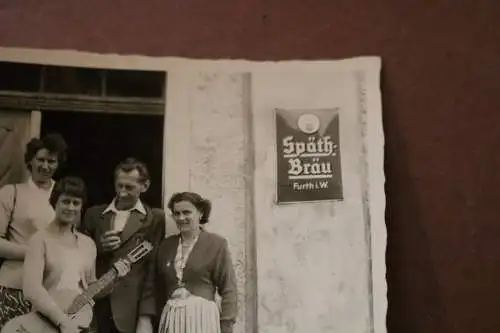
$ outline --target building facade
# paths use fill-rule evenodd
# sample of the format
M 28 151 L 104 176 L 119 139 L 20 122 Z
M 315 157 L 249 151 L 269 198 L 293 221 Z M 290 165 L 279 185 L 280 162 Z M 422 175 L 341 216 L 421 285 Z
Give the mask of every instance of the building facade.
M 380 193 L 380 180 L 374 184 L 369 165 L 370 154 L 375 154 L 380 163 L 382 147 L 370 148 L 367 104 L 374 98 L 368 88 L 370 78 L 361 70 L 313 70 L 306 73 L 295 71 L 268 71 L 168 70 L 164 93 L 163 141 L 158 143 L 163 149 L 162 197 L 164 206 L 173 193 L 186 190 L 195 191 L 212 201 L 213 213 L 207 229 L 228 238 L 238 281 L 240 313 L 235 329 L 235 333 L 378 332 L 385 324 L 385 268 L 379 252 L 373 253 L 374 248 L 385 248 L 385 229 L 378 229 L 380 239 L 374 245 L 372 213 L 382 213 L 369 201 L 373 193 Z M 317 109 L 335 107 L 340 109 L 340 140 L 343 198 L 339 201 L 303 203 L 280 205 L 276 203 L 276 143 L 274 109 L 278 108 L 291 109 Z M 26 137 L 38 135 L 43 109 L 34 109 L 26 119 Z M 175 226 L 167 226 L 169 232 L 175 232 Z

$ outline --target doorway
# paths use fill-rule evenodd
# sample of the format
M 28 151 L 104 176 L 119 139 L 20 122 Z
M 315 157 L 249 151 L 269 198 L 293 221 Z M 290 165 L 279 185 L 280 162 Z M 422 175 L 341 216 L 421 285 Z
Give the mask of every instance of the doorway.
M 163 115 L 138 115 L 118 114 L 43 110 L 42 117 L 40 136 L 53 132 L 58 132 L 63 136 L 68 145 L 68 159 L 55 176 L 56 180 L 69 175 L 79 176 L 84 179 L 88 187 L 88 207 L 98 204 L 105 204 L 110 202 L 114 196 L 113 173 L 117 164 L 128 157 L 134 157 L 144 162 L 148 167 L 151 179 L 151 186 L 143 197 L 144 202 L 153 207 L 161 208 L 163 199 L 163 139 L 164 119 Z

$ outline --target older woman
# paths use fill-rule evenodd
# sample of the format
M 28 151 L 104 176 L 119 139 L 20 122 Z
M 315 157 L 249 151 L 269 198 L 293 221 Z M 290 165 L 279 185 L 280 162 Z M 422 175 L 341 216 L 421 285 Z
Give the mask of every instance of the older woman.
M 21 184 L 7 185 L 0 189 L 0 258 L 3 262 L 0 268 L 0 330 L 9 319 L 28 312 L 31 306 L 24 298 L 21 289 L 22 274 L 27 241 L 37 230 L 45 228 L 54 216 L 54 211 L 48 202 L 54 183 L 52 178 L 58 168 L 66 160 L 66 144 L 63 138 L 57 134 L 50 134 L 41 139 L 35 138 L 28 142 L 25 153 L 25 162 L 30 175 L 26 182 Z
M 161 333 L 231 333 L 237 314 L 237 293 L 235 276 L 227 241 L 219 235 L 205 231 L 201 226 L 207 223 L 211 212 L 211 203 L 195 192 L 175 193 L 168 204 L 180 233 L 164 239 L 157 248 L 150 265 L 149 273 L 140 307 L 140 319 L 137 332 L 142 333 L 154 331 Z M 216 291 L 221 297 L 221 311 L 215 301 Z
M 79 328 L 69 318 L 52 297 L 50 293 L 63 290 L 76 296 L 96 280 L 95 273 L 96 245 L 92 239 L 76 230 L 76 226 L 80 220 L 82 211 L 86 198 L 86 189 L 82 180 L 75 177 L 68 177 L 57 182 L 50 198 L 50 202 L 55 210 L 55 217 L 48 227 L 35 233 L 29 241 L 25 261 L 25 265 L 23 277 L 23 289 L 25 296 L 33 305 L 36 310 L 47 318 L 64 333 L 73 333 L 80 332 Z M 114 264 L 119 276 L 125 275 L 130 268 L 126 261 L 121 260 Z

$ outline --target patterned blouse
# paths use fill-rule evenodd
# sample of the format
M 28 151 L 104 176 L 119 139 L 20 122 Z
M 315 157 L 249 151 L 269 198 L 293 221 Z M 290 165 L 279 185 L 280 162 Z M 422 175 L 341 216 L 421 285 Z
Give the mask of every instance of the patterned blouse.
M 182 237 L 179 237 L 179 241 L 175 258 L 175 266 L 176 274 L 178 281 L 179 285 L 182 286 L 183 272 L 190 254 L 196 243 L 198 239 L 198 235 L 191 244 L 189 244 L 185 249 L 182 241 Z

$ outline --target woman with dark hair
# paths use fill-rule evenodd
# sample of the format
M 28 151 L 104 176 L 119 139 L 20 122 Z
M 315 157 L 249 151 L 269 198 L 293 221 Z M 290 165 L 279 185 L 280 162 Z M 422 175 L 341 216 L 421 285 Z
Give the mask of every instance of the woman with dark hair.
M 229 250 L 227 240 L 219 235 L 205 231 L 201 226 L 208 223 L 211 210 L 210 201 L 193 192 L 174 193 L 168 204 L 180 233 L 164 239 L 157 248 L 155 254 L 152 258 L 140 306 L 140 318 L 137 332 L 142 333 L 156 332 L 161 333 L 231 333 L 237 316 L 237 292 L 235 275 Z M 221 309 L 215 302 L 216 292 L 221 296 Z
M 61 164 L 65 162 L 67 146 L 63 138 L 58 134 L 50 134 L 41 139 L 34 138 L 27 144 L 24 158 L 29 174 L 27 181 L 20 184 L 9 184 L 0 189 L 0 259 L 2 263 L 0 269 L 0 330 L 10 318 L 24 314 L 30 311 L 31 304 L 24 299 L 21 287 L 24 260 L 27 240 L 38 230 L 45 228 L 54 217 L 54 211 L 48 201 L 54 185 L 53 176 Z
M 96 246 L 91 238 L 77 231 L 76 226 L 80 221 L 82 211 L 86 201 L 86 188 L 84 182 L 78 177 L 66 177 L 56 183 L 50 198 L 50 203 L 55 210 L 55 218 L 45 229 L 37 231 L 28 241 L 23 278 L 23 288 L 24 294 L 36 310 L 58 327 L 61 333 L 73 333 L 80 332 L 80 328 L 67 316 L 52 297 L 50 293 L 62 290 L 71 292 L 74 296 L 78 295 L 96 280 L 95 272 Z M 114 264 L 119 277 L 128 273 L 130 266 L 126 261 L 120 260 Z M 87 307 L 87 311 L 92 311 L 91 307 Z

